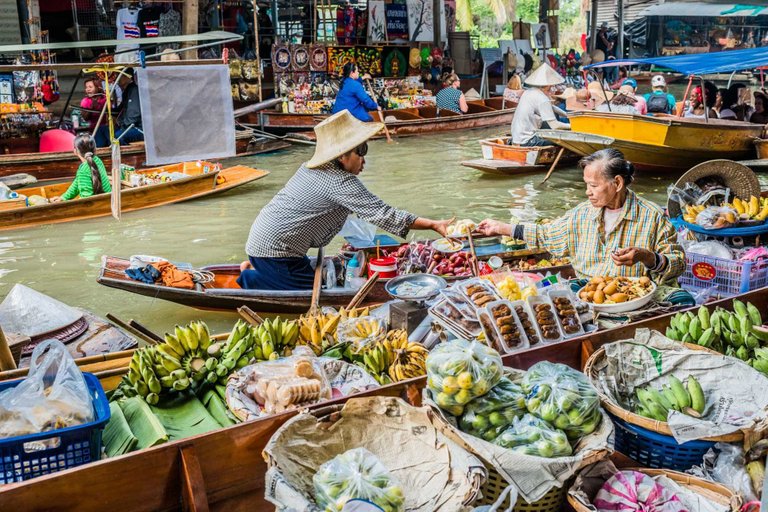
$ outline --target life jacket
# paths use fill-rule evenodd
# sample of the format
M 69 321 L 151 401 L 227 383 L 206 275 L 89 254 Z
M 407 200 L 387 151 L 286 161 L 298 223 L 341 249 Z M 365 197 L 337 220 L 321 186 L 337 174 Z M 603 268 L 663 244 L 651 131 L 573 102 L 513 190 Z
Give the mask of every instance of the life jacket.
M 666 94 L 658 94 L 652 93 L 649 97 L 647 104 L 647 109 L 649 113 L 669 113 L 669 102 Z

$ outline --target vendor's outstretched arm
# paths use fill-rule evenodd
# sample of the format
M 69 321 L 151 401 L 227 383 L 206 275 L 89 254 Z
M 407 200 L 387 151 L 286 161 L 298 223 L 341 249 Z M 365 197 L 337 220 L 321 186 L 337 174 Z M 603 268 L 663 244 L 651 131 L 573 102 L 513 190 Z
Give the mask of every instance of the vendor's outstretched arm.
M 454 221 L 454 219 L 436 220 L 420 217 L 419 217 L 411 224 L 410 229 L 428 230 L 432 230 L 438 233 L 442 236 L 445 236 L 449 225 Z

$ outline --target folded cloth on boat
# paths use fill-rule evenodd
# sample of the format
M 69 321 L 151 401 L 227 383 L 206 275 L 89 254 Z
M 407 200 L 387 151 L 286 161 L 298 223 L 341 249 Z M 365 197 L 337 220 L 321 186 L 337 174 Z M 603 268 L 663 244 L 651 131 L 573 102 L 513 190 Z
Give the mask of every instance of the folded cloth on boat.
M 150 265 L 138 268 L 134 268 L 130 267 L 125 270 L 125 274 L 132 279 L 148 284 L 154 284 L 160 277 L 160 272 L 155 268 Z
M 164 286 L 188 289 L 194 289 L 195 285 L 193 277 L 191 273 L 183 270 L 178 269 L 175 265 L 166 261 L 159 262 L 153 263 L 150 266 L 155 268 L 160 273 L 160 280 Z

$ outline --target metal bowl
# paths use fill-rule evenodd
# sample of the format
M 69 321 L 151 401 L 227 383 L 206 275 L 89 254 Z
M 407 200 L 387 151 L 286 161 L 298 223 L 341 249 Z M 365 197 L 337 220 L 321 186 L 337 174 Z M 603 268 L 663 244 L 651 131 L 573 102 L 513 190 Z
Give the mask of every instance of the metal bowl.
M 406 301 L 424 302 L 431 299 L 438 295 L 440 291 L 448 286 L 446 281 L 442 278 L 431 274 L 420 273 L 399 276 L 388 281 L 385 286 L 386 292 L 394 298 Z M 409 293 L 400 291 L 403 285 L 411 285 L 412 287 L 423 288 L 419 293 Z

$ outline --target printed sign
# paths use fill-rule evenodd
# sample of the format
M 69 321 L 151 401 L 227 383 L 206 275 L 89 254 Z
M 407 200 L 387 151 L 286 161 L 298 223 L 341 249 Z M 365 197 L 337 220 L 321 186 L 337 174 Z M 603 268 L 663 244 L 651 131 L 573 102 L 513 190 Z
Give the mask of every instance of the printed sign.
M 692 267 L 692 272 L 694 276 L 698 279 L 706 281 L 710 281 L 714 279 L 717 275 L 717 271 L 715 267 L 709 263 L 701 262 L 697 262 Z
M 397 39 L 408 40 L 408 17 L 407 6 L 404 4 L 386 4 L 386 20 L 387 40 L 392 41 Z

